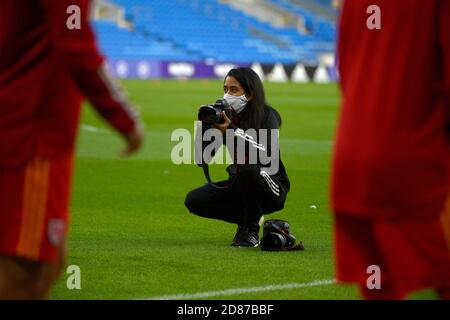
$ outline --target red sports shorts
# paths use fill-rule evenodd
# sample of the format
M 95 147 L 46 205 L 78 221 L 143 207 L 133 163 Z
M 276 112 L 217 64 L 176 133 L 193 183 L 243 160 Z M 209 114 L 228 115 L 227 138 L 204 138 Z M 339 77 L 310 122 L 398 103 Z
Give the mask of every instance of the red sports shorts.
M 0 169 L 0 254 L 28 259 L 34 261 L 49 262 L 55 260 L 61 247 L 65 245 L 65 240 L 68 229 L 68 214 L 73 159 L 71 155 L 58 159 L 45 159 L 37 156 L 23 167 L 16 169 Z
M 337 280 L 341 282 L 358 283 L 363 297 L 370 299 L 402 299 L 414 291 L 425 289 L 439 289 L 450 288 L 450 205 L 439 217 L 427 222 L 398 222 L 354 217 L 343 213 L 336 213 L 334 221 L 335 231 L 335 257 Z M 380 266 L 381 284 L 381 289 L 368 289 L 367 282 L 373 271 L 367 268 L 372 265 Z

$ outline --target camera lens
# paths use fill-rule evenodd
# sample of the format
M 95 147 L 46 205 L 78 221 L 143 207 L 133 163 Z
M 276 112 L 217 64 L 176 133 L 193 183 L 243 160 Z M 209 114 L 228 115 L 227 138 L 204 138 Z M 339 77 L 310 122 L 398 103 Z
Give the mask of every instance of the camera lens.
M 198 118 L 203 123 L 207 125 L 212 125 L 216 124 L 219 120 L 220 116 L 218 118 L 217 112 L 213 107 L 209 106 L 202 106 L 199 111 Z
M 286 245 L 286 239 L 283 234 L 275 233 L 276 232 L 271 232 L 267 234 L 261 239 L 260 245 L 262 250 L 267 251 L 279 251 L 283 249 Z

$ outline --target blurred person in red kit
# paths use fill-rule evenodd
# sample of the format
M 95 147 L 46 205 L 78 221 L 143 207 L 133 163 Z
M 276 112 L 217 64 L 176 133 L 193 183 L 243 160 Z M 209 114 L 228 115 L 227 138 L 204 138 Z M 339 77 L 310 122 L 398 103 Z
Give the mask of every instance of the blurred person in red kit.
M 367 299 L 405 299 L 412 292 L 428 288 L 436 290 L 442 299 L 450 299 L 450 208 L 449 203 L 450 167 L 450 0 L 408 0 L 402 1 L 380 0 L 344 1 L 340 24 L 338 54 L 342 96 L 342 107 L 334 152 L 331 194 L 335 225 L 335 246 L 337 281 L 358 284 L 363 297 Z M 376 285 L 377 268 L 380 284 Z
M 83 97 L 87 97 L 101 116 L 124 137 L 127 146 L 122 155 L 128 155 L 139 149 L 143 140 L 143 132 L 136 116 L 119 87 L 108 75 L 103 58 L 99 52 L 88 19 L 91 0 L 1 0 L 0 5 L 0 299 L 42 299 L 48 297 L 51 287 L 62 271 L 65 259 L 65 245 L 68 228 L 68 215 L 75 140 Z M 79 14 L 79 26 L 75 28 L 70 27 L 71 14 L 67 12 Z

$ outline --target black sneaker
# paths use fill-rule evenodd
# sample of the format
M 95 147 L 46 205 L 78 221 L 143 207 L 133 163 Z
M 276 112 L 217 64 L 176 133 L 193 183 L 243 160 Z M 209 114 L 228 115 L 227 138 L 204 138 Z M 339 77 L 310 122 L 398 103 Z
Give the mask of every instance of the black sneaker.
M 257 247 L 259 244 L 259 237 L 258 233 L 260 228 L 258 224 L 257 225 L 247 226 L 238 226 L 238 228 L 235 236 L 232 243 L 232 246 L 237 247 Z

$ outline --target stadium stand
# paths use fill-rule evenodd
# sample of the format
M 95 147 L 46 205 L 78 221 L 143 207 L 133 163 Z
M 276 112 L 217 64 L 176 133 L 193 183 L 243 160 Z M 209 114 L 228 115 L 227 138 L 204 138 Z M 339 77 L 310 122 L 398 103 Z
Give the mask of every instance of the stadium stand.
M 109 0 L 102 3 L 115 5 L 123 10 L 124 19 L 129 22 L 130 28 L 120 27 L 117 21 L 102 19 L 100 14 L 94 22 L 94 28 L 99 38 L 100 47 L 110 59 L 145 59 L 157 61 L 179 61 L 190 62 L 203 61 L 239 63 L 270 63 L 295 64 L 299 62 L 310 64 L 319 64 L 321 55 L 333 53 L 336 34 L 335 22 L 336 10 L 332 5 L 330 0 L 315 0 L 312 6 L 301 0 L 279 0 L 263 1 L 265 6 L 271 6 L 279 12 L 284 12 L 287 17 L 295 17 L 296 24 L 290 23 L 283 27 L 277 27 L 233 6 L 231 1 L 205 0 Z M 319 6 L 326 10 L 315 10 L 314 5 Z

